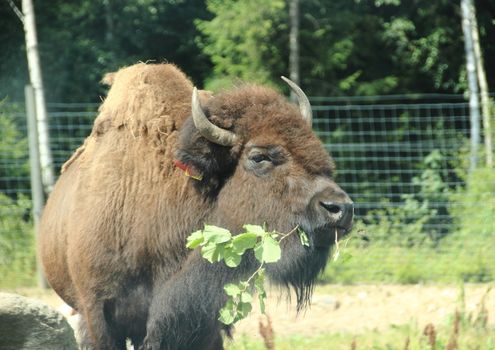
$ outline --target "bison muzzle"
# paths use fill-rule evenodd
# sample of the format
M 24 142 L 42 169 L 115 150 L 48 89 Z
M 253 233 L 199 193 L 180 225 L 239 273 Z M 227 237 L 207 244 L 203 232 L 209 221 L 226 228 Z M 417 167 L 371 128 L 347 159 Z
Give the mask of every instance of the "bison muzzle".
M 282 241 L 282 260 L 267 266 L 267 274 L 272 281 L 295 290 L 298 308 L 308 304 L 316 277 L 326 264 L 330 249 L 336 238 L 348 232 L 352 224 L 353 208 L 351 198 L 333 181 L 334 167 L 333 161 L 311 129 L 311 107 L 305 94 L 296 84 L 284 78 L 298 97 L 299 108 L 271 89 L 253 85 L 246 85 L 216 95 L 196 90 L 180 70 L 169 64 L 136 64 L 104 78 L 112 86 L 99 112 L 90 135 L 64 166 L 43 213 L 39 251 L 48 281 L 61 298 L 81 314 L 82 349 L 125 349 L 126 339 L 130 339 L 136 349 L 223 349 L 222 333 L 229 334 L 229 328 L 218 321 L 218 312 L 225 302 L 224 285 L 247 277 L 258 267 L 253 255 L 245 255 L 239 267 L 231 270 L 223 262 L 211 264 L 202 258 L 199 252 L 186 250 L 186 237 L 206 223 L 227 228 L 233 232 L 240 232 L 244 224 L 266 225 L 267 229 L 286 233 L 299 226 L 309 236 L 310 246 L 303 246 L 295 234 Z

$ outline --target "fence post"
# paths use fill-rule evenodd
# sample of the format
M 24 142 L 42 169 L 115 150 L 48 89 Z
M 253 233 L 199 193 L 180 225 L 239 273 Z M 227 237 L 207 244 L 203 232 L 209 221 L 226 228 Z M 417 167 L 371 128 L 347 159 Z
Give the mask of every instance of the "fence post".
M 466 66 L 468 82 L 469 92 L 470 120 L 471 126 L 471 145 L 470 166 L 469 171 L 471 172 L 476 169 L 478 157 L 478 149 L 480 141 L 480 116 L 478 95 L 478 84 L 476 70 L 472 33 L 470 25 L 470 0 L 461 0 L 462 26 L 464 36 L 466 60 Z
M 28 132 L 29 147 L 30 169 L 31 192 L 32 200 L 35 237 L 36 244 L 37 244 L 39 232 L 39 223 L 44 203 L 44 196 L 39 153 L 39 146 L 37 128 L 36 111 L 36 107 L 33 87 L 30 85 L 25 85 L 25 97 Z M 36 265 L 38 286 L 45 289 L 49 287 L 43 274 L 38 255 Z
M 53 188 L 54 182 L 53 160 L 49 142 L 48 117 L 45 100 L 41 68 L 38 49 L 38 44 L 35 21 L 35 14 L 32 0 L 22 0 L 22 8 L 24 16 L 24 22 L 23 20 L 25 35 L 27 59 L 28 63 L 30 82 L 34 90 L 37 123 L 38 141 L 38 146 L 41 170 L 42 180 L 45 192 L 49 194 Z
M 491 117 L 490 104 L 488 86 L 480 44 L 478 27 L 477 23 L 475 3 L 471 3 L 470 14 L 470 20 L 474 49 L 475 58 L 479 84 L 481 101 L 481 107 L 483 122 L 484 139 L 486 158 L 486 165 L 489 169 L 493 167 L 493 145 L 492 140 Z

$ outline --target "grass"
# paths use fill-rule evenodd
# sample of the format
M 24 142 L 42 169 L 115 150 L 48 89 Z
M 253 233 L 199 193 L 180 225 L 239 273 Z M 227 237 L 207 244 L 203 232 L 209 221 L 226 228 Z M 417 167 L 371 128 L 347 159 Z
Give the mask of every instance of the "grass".
M 348 245 L 342 249 L 341 257 L 336 261 L 330 260 L 326 269 L 319 279 L 319 283 L 326 284 L 349 284 L 364 283 L 411 284 L 432 282 L 441 284 L 462 282 L 479 283 L 494 281 L 495 274 L 495 240 L 462 240 L 458 241 L 452 236 L 452 240 L 439 247 L 417 247 L 411 248 L 386 246 L 382 244 L 361 246 L 359 242 L 353 243 L 352 239 Z M 26 238 L 15 252 L 10 254 L 8 261 L 2 262 L 0 257 L 0 288 L 10 288 L 22 286 L 34 286 L 36 280 L 35 276 L 34 239 Z
M 358 334 L 344 333 L 331 333 L 309 336 L 296 334 L 281 338 L 275 336 L 273 349 L 280 350 L 300 350 L 304 349 L 319 350 L 355 350 L 359 349 L 374 350 L 433 350 L 437 349 L 454 350 L 495 350 L 495 327 L 489 327 L 485 320 L 475 317 L 471 317 L 463 313 L 457 312 L 448 319 L 444 324 L 437 326 L 430 323 L 423 330 L 414 323 L 391 327 L 385 331 L 370 331 Z M 226 341 L 226 350 L 267 350 L 262 338 L 254 338 L 243 335 L 232 341 Z
M 343 253 L 349 258 L 330 261 L 326 269 L 320 278 L 320 283 L 339 283 L 343 284 L 364 283 L 388 283 L 411 284 L 428 282 L 443 283 L 456 283 L 460 281 L 478 283 L 493 281 L 495 277 L 495 239 L 469 239 L 459 240 L 454 236 L 438 247 L 424 246 L 410 248 L 387 246 L 383 244 L 372 244 L 364 246 L 359 242 L 350 241 Z

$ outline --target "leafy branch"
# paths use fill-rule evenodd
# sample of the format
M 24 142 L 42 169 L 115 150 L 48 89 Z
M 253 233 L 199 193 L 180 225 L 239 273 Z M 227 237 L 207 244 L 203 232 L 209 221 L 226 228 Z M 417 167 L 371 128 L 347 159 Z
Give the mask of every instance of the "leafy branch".
M 224 286 L 224 290 L 228 298 L 226 303 L 220 311 L 219 320 L 225 324 L 232 324 L 246 317 L 252 309 L 253 291 L 257 293 L 261 312 L 265 313 L 265 306 L 266 292 L 264 287 L 265 275 L 265 264 L 277 262 L 281 257 L 281 250 L 280 243 L 289 236 L 297 232 L 303 245 L 309 246 L 309 240 L 306 234 L 297 226 L 288 233 L 267 232 L 261 225 L 243 225 L 244 232 L 233 236 L 229 230 L 211 225 L 205 225 L 204 229 L 192 233 L 187 239 L 187 247 L 191 249 L 201 246 L 201 255 L 211 263 L 223 261 L 229 268 L 235 268 L 241 263 L 243 255 L 250 249 L 254 250 L 254 255 L 260 265 L 247 280 L 239 282 L 238 284 L 230 283 Z

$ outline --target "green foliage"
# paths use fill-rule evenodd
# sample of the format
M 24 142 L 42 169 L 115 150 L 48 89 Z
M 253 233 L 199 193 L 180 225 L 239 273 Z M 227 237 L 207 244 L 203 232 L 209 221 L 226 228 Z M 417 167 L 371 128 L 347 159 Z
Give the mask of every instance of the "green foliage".
M 210 16 L 203 1 L 165 0 L 134 0 L 124 1 L 110 0 L 72 1 L 55 0 L 35 2 L 35 7 L 40 56 L 48 102 L 100 102 L 99 96 L 104 94 L 106 88 L 99 84 L 103 74 L 140 61 L 173 62 L 182 67 L 194 80 L 201 82 L 211 68 L 208 57 L 201 52 L 195 41 L 199 33 L 194 24 L 195 19 L 206 19 Z M 1 40 L 0 61 L 0 98 L 6 95 L 17 101 L 23 101 L 23 86 L 28 80 L 25 46 L 22 24 L 5 1 L 0 8 L 0 37 L 6 40 Z
M 452 201 L 459 204 L 452 207 L 451 212 L 455 219 L 459 227 L 459 232 L 455 235 L 459 238 L 463 238 L 476 237 L 476 239 L 483 237 L 491 237 L 495 240 L 495 202 L 493 196 L 495 192 L 495 170 L 487 168 L 480 168 L 467 175 L 467 182 L 465 187 L 458 188 L 451 198 Z
M 251 81 L 280 84 L 278 77 L 288 72 L 288 1 L 244 1 L 222 0 L 194 1 L 178 0 L 101 0 L 72 2 L 55 0 L 35 3 L 40 54 L 49 101 L 97 102 L 104 89 L 97 84 L 104 73 L 139 61 L 174 62 L 184 69 L 198 85 L 206 81 L 206 85 L 216 90 L 239 78 Z M 301 2 L 300 41 L 302 84 L 311 95 L 376 94 L 415 92 L 459 92 L 466 87 L 462 36 L 458 3 L 446 0 L 433 1 L 423 0 L 393 0 L 355 1 L 314 0 Z M 22 25 L 6 2 L 0 9 L 0 98 L 7 95 L 16 100 L 22 100 L 23 88 L 28 76 Z M 494 30 L 490 14 L 494 12 L 495 6 L 492 2 L 476 3 L 482 46 L 486 62 L 492 62 L 495 55 Z M 489 85 L 493 85 L 493 67 L 486 65 Z
M 464 51 L 457 6 L 447 1 L 434 2 L 423 0 L 408 2 L 399 0 L 355 1 L 339 1 L 319 0 L 301 3 L 300 39 L 301 43 L 301 76 L 303 84 L 312 95 L 337 95 L 348 94 L 367 95 L 423 91 L 444 91 L 455 92 L 465 87 L 463 75 L 464 58 L 457 53 Z M 238 78 L 250 81 L 279 84 L 278 76 L 288 71 L 288 7 L 284 1 L 256 1 L 244 2 L 225 0 L 211 0 L 207 4 L 214 17 L 210 20 L 196 22 L 205 39 L 201 41 L 203 51 L 211 57 L 214 68 L 207 85 L 217 88 Z M 479 24 L 483 28 L 492 25 L 482 17 Z
M 478 169 L 467 177 L 467 185 L 454 191 L 448 187 L 441 169 L 441 162 L 445 161 L 439 152 L 435 151 L 426 157 L 423 163 L 423 172 L 412 181 L 418 188 L 417 194 L 404 196 L 402 202 L 395 206 L 387 202 L 384 209 L 370 211 L 362 220 L 356 223 L 356 233 L 347 246 L 345 252 L 354 258 L 330 262 L 321 279 L 322 282 L 329 283 L 385 282 L 389 283 L 448 282 L 464 281 L 469 282 L 486 282 L 495 279 L 495 227 L 492 219 L 495 215 L 495 205 L 492 197 L 495 192 L 495 173 L 489 169 Z M 435 202 L 443 205 L 433 206 Z
M 17 193 L 19 189 L 29 189 L 28 146 L 26 136 L 20 131 L 26 120 L 18 117 L 20 109 L 16 105 L 7 103 L 4 99 L 0 104 L 0 287 L 11 287 L 23 285 L 30 285 L 34 282 L 35 260 L 35 254 L 33 233 L 30 215 L 31 203 L 28 197 Z
M 401 76 L 401 85 L 410 84 L 419 84 L 426 88 L 448 91 L 459 91 L 465 87 L 461 72 L 463 68 L 463 56 L 455 53 L 462 52 L 462 34 L 457 24 L 459 20 L 456 7 L 451 2 L 443 1 L 432 2 L 424 1 L 408 2 L 404 1 L 396 10 L 398 15 L 389 17 L 384 22 L 382 40 L 391 51 L 393 66 L 401 71 L 396 72 Z M 416 76 L 411 76 L 412 70 Z M 434 12 L 438 16 L 431 16 Z M 409 12 L 410 16 L 404 15 Z
M 36 262 L 35 256 L 34 235 L 31 218 L 30 217 L 31 203 L 29 199 L 24 196 L 19 196 L 18 200 L 14 200 L 0 192 L 0 287 L 4 288 L 15 287 L 32 285 L 34 283 Z
M 454 246 L 462 244 L 462 251 L 458 259 L 467 259 L 472 262 L 466 265 L 463 272 L 463 280 L 473 282 L 485 282 L 495 279 L 495 274 L 493 252 L 495 248 L 495 207 L 495 202 L 493 196 L 495 192 L 495 170 L 487 168 L 479 168 L 467 175 L 467 182 L 465 187 L 458 188 L 456 192 L 451 196 L 451 200 L 458 205 L 451 206 L 450 212 L 458 227 L 449 239 L 449 243 Z
M 279 32 L 285 19 L 285 1 L 281 0 L 271 1 L 258 0 L 250 1 L 212 0 L 207 1 L 208 10 L 214 14 L 214 18 L 210 20 L 196 20 L 197 27 L 205 37 L 201 44 L 203 51 L 210 56 L 214 66 L 213 74 L 206 83 L 208 88 L 217 90 L 231 84 L 232 79 L 239 78 L 243 80 L 265 84 L 270 84 L 274 77 L 272 68 L 276 67 L 282 63 L 283 59 L 280 49 L 280 43 L 275 34 Z
M 370 211 L 364 216 L 362 227 L 368 231 L 374 242 L 381 243 L 391 247 L 397 246 L 409 248 L 426 244 L 437 244 L 445 233 L 445 228 L 440 230 L 438 222 L 446 219 L 438 216 L 440 209 L 443 216 L 445 209 L 433 207 L 433 203 L 446 203 L 449 199 L 450 191 L 441 174 L 443 157 L 439 151 L 435 150 L 423 160 L 423 172 L 417 177 L 413 177 L 412 184 L 418 189 L 418 193 L 402 195 L 402 203 L 383 203 L 384 208 Z
M 266 294 L 264 286 L 265 274 L 264 264 L 280 261 L 282 252 L 280 246 L 280 242 L 287 237 L 297 231 L 303 245 L 308 245 L 308 238 L 303 231 L 297 228 L 284 235 L 276 232 L 267 232 L 262 226 L 245 224 L 243 232 L 233 236 L 229 230 L 211 225 L 205 225 L 204 229 L 192 233 L 187 239 L 186 247 L 192 249 L 200 247 L 202 256 L 211 263 L 224 262 L 228 267 L 233 268 L 239 266 L 245 253 L 250 250 L 254 250 L 254 255 L 260 265 L 247 280 L 224 285 L 224 290 L 227 296 L 227 302 L 221 310 L 219 320 L 225 324 L 232 324 L 246 317 L 252 309 L 253 291 L 257 292 L 261 312 L 264 313 Z
M 8 184 L 11 183 L 13 178 L 20 179 L 25 182 L 20 184 L 27 187 L 26 179 L 29 175 L 28 158 L 28 150 L 27 139 L 20 131 L 19 125 L 25 123 L 25 119 L 16 118 L 17 106 L 8 103 L 4 100 L 0 102 L 0 191 L 4 192 L 12 189 L 8 188 Z

